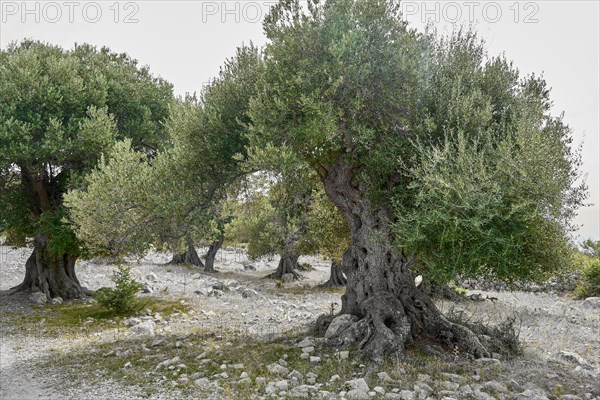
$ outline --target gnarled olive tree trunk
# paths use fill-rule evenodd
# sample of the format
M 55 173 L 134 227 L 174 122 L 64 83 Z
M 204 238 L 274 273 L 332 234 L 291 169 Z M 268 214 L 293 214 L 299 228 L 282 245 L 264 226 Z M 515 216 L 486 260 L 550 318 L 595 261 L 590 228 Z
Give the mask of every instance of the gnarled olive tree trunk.
M 368 194 L 358 178 L 353 175 L 353 167 L 341 157 L 337 163 L 323 167 L 320 173 L 327 195 L 341 211 L 346 219 L 351 232 L 351 243 L 342 260 L 342 268 L 348 280 L 346 292 L 342 297 L 341 314 L 350 314 L 360 317 L 354 328 L 358 332 L 359 348 L 363 357 L 377 364 L 382 362 L 387 355 L 403 352 L 406 344 L 418 340 L 434 341 L 453 350 L 457 348 L 479 357 L 489 354 L 475 335 L 466 327 L 453 323 L 444 317 L 431 300 L 423 291 L 415 286 L 409 259 L 393 245 L 393 234 L 389 226 L 391 214 L 384 206 L 375 206 L 369 199 Z
M 224 234 L 225 233 L 221 232 L 220 237 L 210 245 L 206 255 L 204 271 L 212 273 L 217 271 L 214 268 L 214 261 L 218 251 L 221 247 L 224 241 Z
M 298 268 L 298 260 L 300 255 L 295 250 L 291 249 L 284 249 L 281 255 L 279 263 L 276 271 L 268 275 L 267 278 L 276 279 L 282 279 L 285 274 L 289 274 L 293 275 L 294 279 L 300 279 L 301 277 L 297 270 Z
M 34 240 L 34 250 L 26 262 L 26 272 L 24 280 L 21 284 L 11 289 L 11 293 L 22 291 L 40 291 L 46 295 L 48 299 L 58 297 L 65 299 L 75 299 L 84 298 L 91 294 L 86 288 L 82 287 L 75 273 L 75 268 L 76 256 L 65 254 L 56 257 L 50 254 L 48 250 L 48 238 L 42 234 L 37 234 Z
M 318 287 L 325 288 L 337 288 L 346 286 L 347 280 L 343 272 L 341 263 L 336 261 L 332 261 L 330 272 L 330 276 L 328 280 L 324 283 Z
M 191 244 L 186 251 L 182 253 L 178 254 L 174 254 L 172 260 L 167 263 L 167 265 L 189 264 L 203 268 L 205 267 L 197 253 L 196 248 Z

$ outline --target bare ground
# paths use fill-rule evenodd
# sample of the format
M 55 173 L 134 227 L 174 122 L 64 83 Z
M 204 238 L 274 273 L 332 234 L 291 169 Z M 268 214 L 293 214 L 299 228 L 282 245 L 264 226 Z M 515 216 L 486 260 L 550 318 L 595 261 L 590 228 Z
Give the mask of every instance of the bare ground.
M 164 266 L 171 256 L 154 252 L 142 260 L 127 260 L 135 277 L 148 286 L 152 293 L 146 295 L 186 302 L 190 312 L 174 316 L 156 326 L 156 337 L 177 338 L 195 333 L 224 331 L 254 337 L 306 334 L 319 314 L 331 312 L 339 301 L 340 291 L 321 291 L 310 289 L 329 278 L 329 263 L 314 257 L 302 259 L 316 268 L 304 273 L 305 279 L 279 287 L 274 281 L 261 278 L 276 268 L 277 260 L 255 262 L 249 269 L 244 253 L 237 250 L 226 250 L 218 256 L 215 264 L 219 273 L 211 275 L 183 266 Z M 19 283 L 24 274 L 24 263 L 31 250 L 13 249 L 2 246 L 0 250 L 0 399 L 129 399 L 142 398 L 173 399 L 186 398 L 178 389 L 168 390 L 163 386 L 155 392 L 131 383 L 105 378 L 78 380 L 72 370 L 57 362 L 53 368 L 53 360 L 73 353 L 93 354 L 93 349 L 106 345 L 120 346 L 135 337 L 124 327 L 61 336 L 44 332 L 45 308 L 53 306 L 33 307 L 27 295 L 7 297 L 1 292 Z M 598 311 L 584 308 L 581 301 L 554 294 L 514 292 L 483 292 L 484 296 L 497 297 L 497 301 L 451 303 L 442 301 L 439 305 L 443 310 L 459 311 L 465 320 L 498 323 L 508 316 L 516 316 L 525 355 L 513 360 L 502 360 L 502 370 L 492 377 L 510 388 L 513 380 L 519 388 L 495 398 L 510 398 L 518 392 L 526 391 L 528 382 L 534 383 L 551 398 L 560 398 L 564 393 L 592 399 L 600 396 L 599 376 L 600 358 L 600 316 Z M 97 261 L 79 263 L 77 270 L 80 281 L 92 290 L 112 284 L 108 277 L 115 266 Z M 553 361 L 561 351 L 575 352 L 587 361 L 584 369 L 581 365 Z M 39 324 L 15 324 L 19 316 L 40 314 Z M 443 398 L 441 393 L 432 382 L 434 390 L 428 398 Z M 224 395 L 216 393 L 214 398 L 237 398 L 235 394 Z M 331 392 L 334 399 L 345 393 Z M 556 384 L 562 388 L 556 393 Z

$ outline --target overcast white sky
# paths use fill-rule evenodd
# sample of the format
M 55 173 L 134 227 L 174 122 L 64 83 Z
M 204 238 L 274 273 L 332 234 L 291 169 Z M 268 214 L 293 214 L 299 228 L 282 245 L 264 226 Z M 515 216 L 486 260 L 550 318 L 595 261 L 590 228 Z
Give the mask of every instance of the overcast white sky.
M 203 84 L 215 76 L 226 57 L 230 57 L 241 42 L 265 44 L 261 22 L 273 0 L 243 1 L 154 1 L 14 1 L 0 0 L 0 47 L 4 48 L 10 42 L 27 38 L 38 39 L 69 48 L 76 42 L 110 47 L 114 51 L 125 52 L 151 67 L 151 71 L 173 83 L 177 94 L 200 91 Z M 600 239 L 600 80 L 599 50 L 600 46 L 600 1 L 403 1 L 406 19 L 421 30 L 429 18 L 443 30 L 450 30 L 453 23 L 472 23 L 487 43 L 490 54 L 505 53 L 523 73 L 542 73 L 551 87 L 555 114 L 565 111 L 565 118 L 574 131 L 577 143 L 583 143 L 583 170 L 587 176 L 592 206 L 581 209 L 575 223 L 583 226 L 578 232 L 579 239 L 591 238 Z

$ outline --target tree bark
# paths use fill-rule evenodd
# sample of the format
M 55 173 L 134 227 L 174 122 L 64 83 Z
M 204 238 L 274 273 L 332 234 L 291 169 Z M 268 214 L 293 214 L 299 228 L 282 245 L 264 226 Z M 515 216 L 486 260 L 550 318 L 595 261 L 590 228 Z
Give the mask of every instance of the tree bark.
M 319 286 L 321 288 L 334 288 L 345 287 L 347 284 L 347 280 L 343 273 L 341 263 L 334 261 L 332 261 L 330 272 L 330 276 L 328 280 L 324 283 Z
M 299 255 L 297 252 L 290 250 L 284 250 L 281 255 L 279 263 L 277 268 L 275 272 L 266 276 L 266 278 L 275 279 L 282 279 L 285 274 L 289 274 L 293 275 L 294 279 L 299 279 L 302 277 L 297 271 Z
M 354 331 L 358 333 L 354 339 L 359 342 L 359 350 L 363 358 L 380 365 L 388 355 L 403 353 L 406 345 L 416 341 L 435 342 L 451 350 L 456 349 L 470 353 L 477 357 L 487 356 L 488 352 L 470 330 L 445 318 L 426 293 L 416 286 L 410 269 L 411 261 L 393 245 L 394 236 L 389 227 L 391 212 L 383 205 L 374 205 L 370 199 L 366 188 L 360 183 L 362 178 L 354 175 L 354 167 L 341 157 L 338 162 L 323 167 L 320 173 L 327 195 L 340 210 L 346 219 L 351 232 L 351 243 L 342 260 L 342 269 L 347 278 L 347 289 L 342 298 L 341 314 L 351 314 L 360 318 L 354 325 Z M 338 344 L 347 344 L 345 338 L 338 337 Z
M 85 298 L 91 294 L 86 288 L 82 287 L 75 273 L 75 268 L 76 257 L 72 255 L 64 254 L 54 258 L 48 251 L 48 239 L 45 235 L 37 234 L 34 240 L 34 250 L 26 262 L 26 274 L 23 282 L 19 285 L 10 289 L 10 293 L 14 293 L 22 291 L 39 291 L 45 294 L 48 299 L 58 297 L 65 299 L 74 299 Z
M 206 257 L 204 271 L 210 273 L 217 272 L 214 268 L 214 261 L 218 251 L 221 247 L 224 241 L 224 234 L 225 233 L 221 232 L 219 239 L 213 242 L 209 247 Z
M 205 267 L 197 253 L 195 247 L 191 244 L 186 251 L 180 254 L 174 254 L 172 260 L 166 264 L 168 265 L 189 264 L 203 268 Z

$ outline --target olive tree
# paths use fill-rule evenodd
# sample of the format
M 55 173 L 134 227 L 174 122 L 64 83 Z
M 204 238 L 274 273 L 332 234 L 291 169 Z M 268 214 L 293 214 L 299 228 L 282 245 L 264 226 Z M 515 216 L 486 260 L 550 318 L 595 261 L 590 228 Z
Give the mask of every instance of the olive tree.
M 12 44 L 0 52 L 0 173 L 0 232 L 20 244 L 24 244 L 26 238 L 33 238 L 33 252 L 26 262 L 26 274 L 23 282 L 12 291 L 39 290 L 49 297 L 77 298 L 86 295 L 75 274 L 75 261 L 81 254 L 80 244 L 65 219 L 67 214 L 63 205 L 63 195 L 71 188 L 81 186 L 82 178 L 97 162 L 103 152 L 109 152 L 115 141 L 129 138 L 133 146 L 149 155 L 165 143 L 163 124 L 168 114 L 168 105 L 172 98 L 172 86 L 161 79 L 153 77 L 145 67 L 139 67 L 136 61 L 124 54 L 116 54 L 105 48 L 99 50 L 89 45 L 76 45 L 71 51 L 40 42 L 25 41 Z
M 311 253 L 313 248 L 308 227 L 316 176 L 298 161 L 294 155 L 280 148 L 268 146 L 262 148 L 253 148 L 249 150 L 244 166 L 248 174 L 244 181 L 244 190 L 235 205 L 235 214 L 229 230 L 238 242 L 247 243 L 248 254 L 252 259 L 276 254 L 281 257 L 276 271 L 267 277 L 280 280 L 285 274 L 290 274 L 296 279 L 300 279 L 298 259 L 301 255 Z
M 210 245 L 204 266 L 205 271 L 214 272 L 214 258 L 224 239 L 224 228 L 229 219 L 222 205 L 244 173 L 241 166 L 245 152 L 245 136 L 248 120 L 245 114 L 260 71 L 260 59 L 258 49 L 251 45 L 239 48 L 236 56 L 227 62 L 216 79 L 212 81 L 199 98 L 188 96 L 171 106 L 171 115 L 166 123 L 169 145 L 151 158 L 145 158 L 127 142 L 117 144 L 110 157 L 86 177 L 87 183 L 83 190 L 74 191 L 67 196 L 71 216 L 78 238 L 83 241 L 93 254 L 117 254 L 144 253 L 152 246 L 168 249 L 201 262 L 194 249 L 194 243 L 209 241 Z M 93 212 L 99 209 L 109 209 L 108 213 Z
M 567 249 L 568 222 L 584 196 L 584 187 L 577 184 L 577 156 L 570 147 L 571 133 L 560 117 L 550 116 L 549 92 L 543 79 L 533 76 L 522 78 L 515 67 L 503 57 L 489 57 L 473 33 L 460 31 L 446 38 L 431 33 L 419 34 L 401 20 L 398 1 L 374 0 L 308 1 L 306 5 L 298 0 L 281 0 L 265 19 L 264 29 L 268 39 L 260 93 L 251 100 L 249 115 L 252 121 L 249 145 L 260 148 L 268 144 L 290 150 L 318 174 L 327 195 L 344 216 L 350 231 L 350 245 L 341 262 L 348 282 L 340 313 L 355 315 L 359 320 L 339 340 L 347 340 L 350 333 L 364 356 L 377 363 L 390 354 L 402 352 L 407 344 L 422 339 L 482 357 L 490 354 L 485 344 L 471 330 L 444 317 L 427 294 L 415 284 L 413 269 L 420 264 L 444 272 L 530 277 L 540 271 L 559 268 Z

